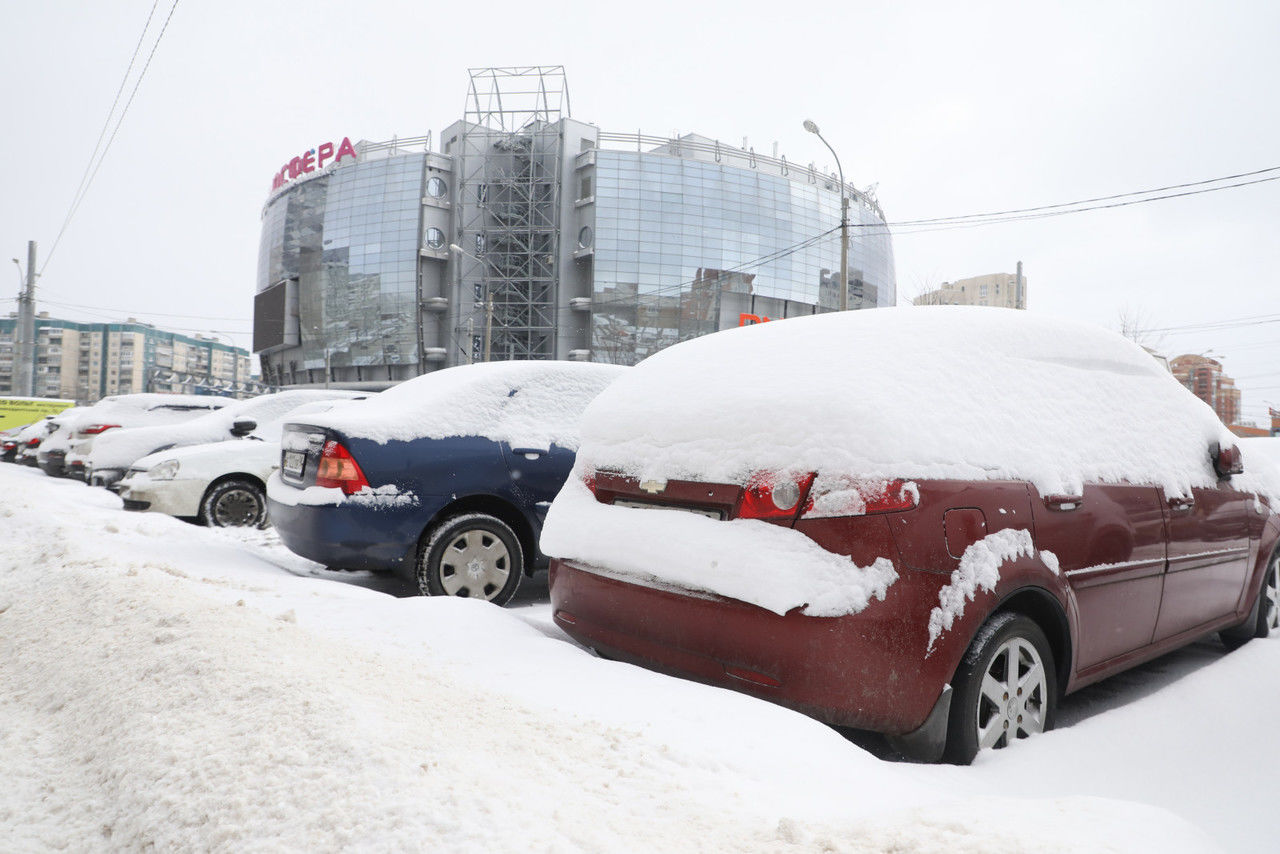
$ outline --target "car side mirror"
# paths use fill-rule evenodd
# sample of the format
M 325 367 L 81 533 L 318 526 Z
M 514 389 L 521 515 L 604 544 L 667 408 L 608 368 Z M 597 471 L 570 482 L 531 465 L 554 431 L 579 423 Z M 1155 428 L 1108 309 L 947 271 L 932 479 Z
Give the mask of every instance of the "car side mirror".
M 230 431 L 233 437 L 242 438 L 248 435 L 258 427 L 257 422 L 252 419 L 239 419 L 234 422 Z
M 1236 445 L 1222 447 L 1215 443 L 1210 449 L 1215 471 L 1220 479 L 1243 473 L 1243 460 L 1240 448 Z

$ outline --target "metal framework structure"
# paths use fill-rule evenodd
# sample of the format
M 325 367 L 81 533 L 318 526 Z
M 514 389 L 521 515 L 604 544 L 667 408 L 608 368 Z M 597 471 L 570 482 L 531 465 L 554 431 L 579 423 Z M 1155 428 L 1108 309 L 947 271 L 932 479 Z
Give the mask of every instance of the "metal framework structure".
M 559 203 L 562 144 L 559 121 L 570 110 L 564 66 L 530 66 L 524 67 L 472 69 L 458 163 L 458 218 L 462 257 L 455 257 L 461 293 L 474 293 L 475 307 L 455 331 L 471 361 L 517 359 L 547 359 L 553 357 L 556 323 L 557 258 L 560 242 Z

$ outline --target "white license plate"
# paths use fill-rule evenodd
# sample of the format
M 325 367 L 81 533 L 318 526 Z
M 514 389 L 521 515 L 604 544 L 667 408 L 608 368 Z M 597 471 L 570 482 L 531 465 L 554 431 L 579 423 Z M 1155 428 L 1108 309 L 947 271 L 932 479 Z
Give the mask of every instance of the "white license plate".
M 718 520 L 722 519 L 721 511 L 675 505 L 649 503 L 641 501 L 615 500 L 614 506 L 642 509 L 661 509 L 687 512 Z
M 305 463 L 305 453 L 296 451 L 285 451 L 283 459 L 283 472 L 293 477 L 301 477 Z

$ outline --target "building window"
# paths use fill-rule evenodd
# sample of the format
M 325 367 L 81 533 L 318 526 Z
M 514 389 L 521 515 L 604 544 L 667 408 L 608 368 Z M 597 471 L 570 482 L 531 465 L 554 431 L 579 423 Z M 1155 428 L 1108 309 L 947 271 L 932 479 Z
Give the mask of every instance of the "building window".
M 441 178 L 433 176 L 428 181 L 426 187 L 426 192 L 429 197 L 438 199 L 443 197 L 447 191 L 447 186 Z
M 445 235 L 439 228 L 433 227 L 428 227 L 425 233 L 425 242 L 428 247 L 435 250 L 441 249 L 444 245 L 445 241 Z
M 583 176 L 581 180 L 579 198 L 582 199 L 590 198 L 592 195 L 592 181 L 591 176 Z
M 580 230 L 578 236 L 578 248 L 588 248 L 592 245 L 593 237 L 593 232 L 590 226 L 583 226 Z

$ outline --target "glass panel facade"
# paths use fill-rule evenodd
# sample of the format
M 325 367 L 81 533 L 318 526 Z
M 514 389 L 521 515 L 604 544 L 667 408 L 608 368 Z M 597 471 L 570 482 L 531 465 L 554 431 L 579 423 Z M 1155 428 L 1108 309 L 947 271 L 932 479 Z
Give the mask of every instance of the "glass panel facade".
M 289 278 L 297 282 L 300 348 L 286 353 L 284 370 L 325 369 L 327 355 L 333 367 L 417 364 L 417 279 L 425 157 L 421 152 L 362 161 L 290 188 L 268 204 L 264 216 L 257 286 L 259 292 Z
M 797 170 L 798 180 L 749 169 L 650 153 L 600 150 L 596 151 L 592 345 L 592 360 L 631 365 L 660 348 L 720 328 L 721 293 L 749 294 L 816 305 L 822 310 L 839 308 L 840 197 L 837 183 L 809 184 L 806 171 Z M 892 306 L 897 299 L 890 234 L 878 214 L 855 199 L 850 200 L 849 307 Z

